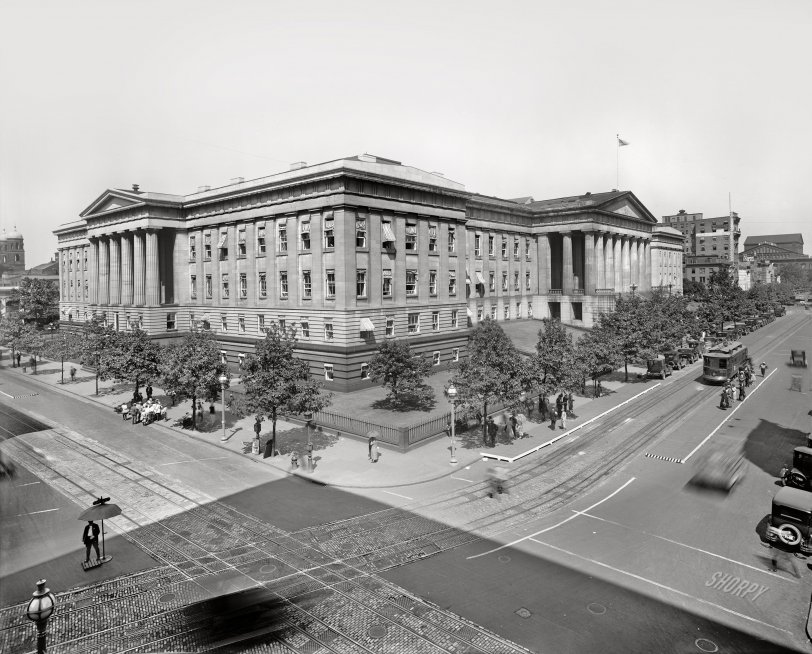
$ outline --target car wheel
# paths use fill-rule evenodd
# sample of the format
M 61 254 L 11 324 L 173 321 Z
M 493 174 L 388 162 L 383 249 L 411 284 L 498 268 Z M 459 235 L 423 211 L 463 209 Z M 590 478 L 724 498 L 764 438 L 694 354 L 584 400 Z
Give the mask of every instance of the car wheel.
M 801 531 L 795 526 L 790 524 L 784 524 L 779 527 L 779 537 L 783 543 L 789 546 L 793 546 L 798 545 L 802 539 Z
M 806 478 L 802 473 L 798 472 L 792 472 L 789 476 L 789 484 L 803 489 L 806 484 Z

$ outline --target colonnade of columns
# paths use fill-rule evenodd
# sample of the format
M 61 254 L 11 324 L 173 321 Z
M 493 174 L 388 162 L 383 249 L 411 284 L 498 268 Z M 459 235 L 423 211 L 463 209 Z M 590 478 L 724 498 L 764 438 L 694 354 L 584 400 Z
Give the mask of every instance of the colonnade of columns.
M 158 235 L 153 229 L 90 239 L 89 274 L 89 300 L 90 304 L 113 305 L 155 306 L 160 303 Z
M 581 290 L 589 296 L 599 291 L 618 293 L 631 291 L 633 286 L 641 292 L 651 290 L 650 276 L 651 244 L 648 238 L 601 231 L 584 232 L 583 269 L 583 286 L 577 280 L 573 265 L 573 232 L 561 232 L 561 293 L 567 296 Z M 551 247 L 548 235 L 543 234 L 538 238 L 540 294 L 548 294 L 554 279 Z

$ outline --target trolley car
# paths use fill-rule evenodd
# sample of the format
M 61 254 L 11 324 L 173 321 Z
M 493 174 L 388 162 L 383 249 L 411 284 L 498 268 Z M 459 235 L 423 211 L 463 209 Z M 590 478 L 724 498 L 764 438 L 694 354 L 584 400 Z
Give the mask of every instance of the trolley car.
M 703 360 L 703 380 L 711 382 L 724 382 L 734 377 L 747 363 L 749 359 L 747 347 L 739 342 L 731 342 L 727 343 L 718 343 L 705 352 Z

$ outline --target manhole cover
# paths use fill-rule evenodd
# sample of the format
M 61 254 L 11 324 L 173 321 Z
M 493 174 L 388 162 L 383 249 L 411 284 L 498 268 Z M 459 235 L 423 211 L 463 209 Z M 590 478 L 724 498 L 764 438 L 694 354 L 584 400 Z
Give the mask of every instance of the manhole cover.
M 277 570 L 277 566 L 273 564 L 264 564 L 258 571 L 262 574 L 270 574 L 276 571 Z
M 530 617 L 531 617 L 532 613 L 527 609 L 523 607 L 515 611 L 516 614 L 520 617 L 526 619 Z
M 387 630 L 385 626 L 381 625 L 373 625 L 367 630 L 367 634 L 370 638 L 377 639 L 381 639 L 387 635 Z
M 498 558 L 499 562 L 506 563 L 511 561 L 511 557 L 507 555 L 500 555 Z
M 157 599 L 161 603 L 166 603 L 170 602 L 174 600 L 177 594 L 169 592 L 171 593 L 166 593 L 162 595 Z
M 598 603 L 591 603 L 586 607 L 590 612 L 596 615 L 600 615 L 606 613 L 606 607 Z
M 714 653 L 719 651 L 718 646 L 713 642 L 707 639 L 700 638 L 695 641 L 696 648 L 703 652 Z

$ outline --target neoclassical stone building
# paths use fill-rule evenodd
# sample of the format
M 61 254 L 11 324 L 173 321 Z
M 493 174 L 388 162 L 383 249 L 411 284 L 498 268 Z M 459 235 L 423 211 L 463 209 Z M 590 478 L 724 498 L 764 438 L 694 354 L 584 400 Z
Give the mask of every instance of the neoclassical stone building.
M 117 189 L 106 190 L 74 221 L 55 230 L 59 240 L 61 308 L 63 321 L 82 321 L 99 312 L 118 330 L 137 324 L 160 340 L 175 338 L 195 325 L 214 331 L 229 362 L 237 366 L 273 320 L 298 329 L 300 353 L 334 390 L 348 390 L 368 384 L 366 365 L 378 344 L 385 338 L 409 338 L 415 350 L 430 356 L 435 365 L 445 366 L 464 355 L 469 327 L 488 317 L 498 320 L 552 316 L 590 327 L 600 312 L 612 310 L 618 293 L 648 293 L 655 284 L 681 292 L 682 238 L 678 231 L 661 226 L 631 191 L 615 191 L 542 201 L 525 198 L 510 200 L 469 193 L 461 183 L 381 157 L 361 155 L 310 166 L 295 164 L 289 171 L 250 181 L 235 179 L 232 184 L 183 196 Z

